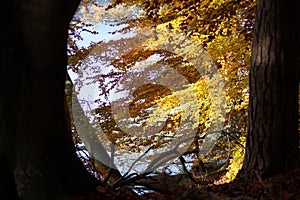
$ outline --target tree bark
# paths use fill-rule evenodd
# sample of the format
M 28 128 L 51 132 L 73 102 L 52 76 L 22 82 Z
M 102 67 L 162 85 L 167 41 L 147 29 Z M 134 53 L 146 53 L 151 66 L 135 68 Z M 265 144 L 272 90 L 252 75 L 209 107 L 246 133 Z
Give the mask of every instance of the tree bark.
M 10 11 L 10 16 L 5 12 L 1 12 L 4 30 L 1 31 L 0 88 L 1 93 L 0 100 L 0 189 L 1 199 L 13 199 L 18 198 L 31 200 L 64 199 L 69 195 L 88 193 L 93 192 L 98 183 L 85 169 L 80 161 L 76 156 L 75 150 L 71 138 L 67 133 L 65 122 L 64 103 L 64 89 L 67 61 L 67 46 L 68 26 L 79 3 L 79 0 L 37 0 L 26 0 L 21 1 L 2 1 L 2 9 Z
M 250 74 L 249 127 L 246 145 L 246 153 L 243 167 L 238 176 L 248 179 L 265 178 L 290 170 L 299 166 L 299 144 L 298 123 L 298 109 L 300 54 L 300 44 L 299 1 L 285 0 L 260 0 L 258 3 L 255 27 L 254 28 L 254 36 Z

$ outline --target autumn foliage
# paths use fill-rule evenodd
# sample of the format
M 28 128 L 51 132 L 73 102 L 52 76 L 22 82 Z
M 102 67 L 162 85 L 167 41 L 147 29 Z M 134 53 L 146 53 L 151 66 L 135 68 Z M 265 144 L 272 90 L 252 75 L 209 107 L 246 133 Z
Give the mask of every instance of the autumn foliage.
M 172 171 L 174 165 L 183 173 L 187 173 L 191 180 L 196 182 L 210 176 L 215 179 L 210 183 L 216 183 L 220 180 L 229 181 L 233 180 L 242 163 L 244 154 L 248 97 L 249 90 L 248 83 L 253 26 L 256 1 L 244 0 L 205 0 L 201 1 L 193 0 L 180 1 L 176 0 L 117 0 L 103 6 L 96 2 L 83 2 L 70 26 L 69 51 L 69 69 L 76 73 L 80 77 L 76 81 L 79 90 L 85 83 L 79 81 L 84 80 L 90 83 L 98 83 L 100 95 L 96 102 L 98 107 L 87 112 L 87 116 L 96 113 L 92 126 L 102 129 L 106 137 L 117 146 L 133 152 L 139 152 L 143 147 L 160 148 L 168 143 L 186 116 L 197 118 L 196 122 L 191 125 L 197 129 L 194 139 L 181 158 L 171 160 L 160 172 Z M 167 121 L 160 132 L 146 137 L 135 137 L 121 130 L 117 125 L 112 113 L 112 106 L 109 102 L 103 103 L 103 98 L 108 98 L 111 91 L 117 88 L 118 81 L 130 70 L 134 69 L 139 63 L 146 63 L 155 56 L 158 64 L 170 67 L 184 76 L 188 83 L 187 87 L 175 92 L 159 84 L 147 84 L 135 89 L 133 101 L 129 104 L 131 118 L 135 119 L 136 123 L 146 127 L 154 117 L 158 118 L 167 113 Z M 170 38 L 170 32 L 181 34 L 203 48 L 216 67 L 222 81 L 208 83 L 206 78 L 195 69 L 195 64 L 188 59 L 182 54 L 163 50 L 159 47 Z M 112 20 L 116 30 L 110 34 L 126 34 L 136 32 L 135 38 L 121 38 L 117 40 L 101 41 L 96 41 L 85 47 L 81 47 L 75 42 L 82 39 L 81 33 L 86 31 L 92 34 L 99 34 L 94 29 L 94 25 Z M 210 135 L 209 130 L 216 120 L 223 125 L 215 145 L 210 147 L 210 151 L 201 154 L 201 149 L 205 143 L 205 135 Z M 185 114 L 189 112 L 189 107 L 185 107 L 175 113 L 171 111 L 180 105 L 180 97 L 185 97 L 192 94 L 195 96 L 199 113 Z M 221 85 L 225 95 L 225 102 L 216 96 L 210 97 L 210 84 Z M 144 34 L 139 44 L 132 45 L 132 49 L 124 48 L 125 43 L 134 44 L 145 29 L 153 30 L 148 38 Z M 92 168 L 104 179 L 109 176 L 109 172 L 100 167 Z M 186 49 L 192 55 L 198 54 L 201 49 L 192 45 L 186 45 Z M 96 58 L 107 70 L 91 63 Z M 99 48 L 100 54 L 93 58 L 94 48 Z M 74 130 L 76 142 L 81 141 Z M 84 162 L 94 162 L 83 157 Z M 176 40 L 168 42 L 176 46 Z M 157 107 L 149 113 L 149 109 L 154 106 Z M 88 75 L 84 75 L 86 71 L 92 72 Z M 218 110 L 221 104 L 223 111 Z M 110 52 L 118 52 L 117 56 Z M 167 126 L 169 121 L 172 126 Z

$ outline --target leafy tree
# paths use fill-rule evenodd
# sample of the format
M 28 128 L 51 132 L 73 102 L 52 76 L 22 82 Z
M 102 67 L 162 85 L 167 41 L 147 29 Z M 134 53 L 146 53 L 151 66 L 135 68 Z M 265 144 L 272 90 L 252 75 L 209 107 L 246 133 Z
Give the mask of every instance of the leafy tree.
M 256 2 L 242 1 L 204 1 L 200 2 L 196 1 L 137 1 L 133 2 L 129 1 L 118 1 L 111 6 L 109 5 L 106 9 L 96 4 L 84 5 L 79 11 L 84 17 L 80 19 L 84 23 L 96 23 L 104 20 L 104 18 L 116 19 L 122 16 L 123 22 L 119 23 L 126 26 L 118 32 L 127 33 L 131 30 L 144 29 L 156 27 L 156 34 L 161 30 L 166 32 L 165 39 L 169 36 L 166 30 L 170 30 L 184 32 L 196 42 L 203 45 L 216 63 L 220 72 L 225 80 L 225 89 L 227 96 L 227 117 L 225 123 L 226 128 L 224 132 L 233 142 L 232 151 L 243 152 L 240 148 L 244 148 L 237 143 L 240 134 L 246 131 L 247 106 L 248 100 L 248 71 L 250 63 L 251 44 L 252 34 L 251 30 L 253 25 L 254 17 L 254 11 Z M 103 95 L 107 95 L 116 85 L 125 72 L 139 62 L 145 61 L 155 54 L 164 57 L 159 62 L 180 71 L 192 84 L 199 79 L 199 75 L 195 74 L 191 69 L 191 63 L 184 61 L 182 57 L 173 55 L 167 52 L 155 50 L 157 46 L 163 44 L 164 36 L 161 40 L 154 35 L 155 40 L 143 38 L 149 46 L 145 47 L 140 43 L 141 48 L 133 49 L 129 51 L 125 49 L 123 43 L 136 43 L 136 39 L 131 40 L 127 38 L 115 41 L 102 42 L 99 50 L 103 56 L 97 57 L 101 63 L 106 62 L 106 66 L 113 65 L 115 69 L 106 73 L 101 72 L 98 65 L 91 66 L 80 62 L 76 62 L 76 56 L 71 56 L 69 64 L 76 71 L 93 71 L 99 74 L 95 79 L 95 75 L 87 76 L 79 72 L 79 76 L 84 77 L 89 80 L 98 80 Z M 167 96 L 157 101 L 153 102 L 153 98 L 157 96 L 166 96 L 153 92 L 159 88 L 151 87 L 145 87 L 140 92 L 147 95 L 136 95 L 131 112 L 132 116 L 137 117 L 139 112 L 155 104 L 160 105 L 157 110 L 164 110 L 172 108 L 172 105 L 168 103 L 172 96 Z M 218 114 L 208 109 L 211 105 L 209 102 L 202 104 L 204 102 L 199 101 L 200 112 L 204 113 L 201 118 L 198 124 L 199 128 L 198 132 L 199 136 L 208 129 L 213 118 L 218 118 Z M 127 140 L 126 135 L 112 128 L 106 137 L 118 139 L 122 138 L 126 140 L 128 145 L 133 140 Z M 137 7 L 144 11 L 138 13 L 132 19 L 127 16 L 133 16 L 132 10 Z M 116 60 L 110 51 L 117 51 L 123 56 Z M 189 150 L 199 149 L 199 142 L 196 138 L 193 146 Z M 139 142 L 139 144 L 151 144 L 149 138 Z M 204 94 L 203 91 L 198 83 L 198 92 Z M 124 9 L 129 6 L 131 8 L 124 13 Z M 137 102 L 147 99 L 147 101 L 141 104 Z M 182 62 L 186 62 L 185 67 L 181 67 Z M 222 148 L 225 149 L 229 146 L 224 144 Z M 239 120 L 230 120 L 238 116 Z M 229 127 L 239 126 L 235 130 Z M 115 127 L 115 125 L 110 124 L 109 127 Z M 96 59 L 91 56 L 91 61 Z M 180 95 L 186 96 L 187 92 Z M 238 161 L 240 167 L 242 161 Z M 218 119 L 222 122 L 222 117 Z M 199 51 L 198 48 L 193 51 Z M 113 130 L 116 135 L 112 134 Z M 91 48 L 95 48 L 92 44 Z M 237 156 L 234 157 L 238 160 Z

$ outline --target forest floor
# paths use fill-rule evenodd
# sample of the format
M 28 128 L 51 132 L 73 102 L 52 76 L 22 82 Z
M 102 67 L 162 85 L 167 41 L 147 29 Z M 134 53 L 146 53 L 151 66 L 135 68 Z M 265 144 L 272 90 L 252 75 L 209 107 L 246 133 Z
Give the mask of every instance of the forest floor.
M 300 200 L 300 169 L 297 170 L 278 175 L 262 181 L 252 181 L 236 180 L 229 183 L 204 185 L 194 184 L 186 184 L 185 187 L 181 186 L 174 188 L 173 192 L 164 194 L 160 193 L 149 193 L 142 195 L 138 195 L 125 189 L 121 189 L 118 191 L 109 191 L 87 199 L 91 200 L 104 199 L 116 200 L 120 199 L 125 200 L 187 200 L 250 200 Z M 71 200 L 83 200 L 88 198 L 81 198 L 78 197 Z

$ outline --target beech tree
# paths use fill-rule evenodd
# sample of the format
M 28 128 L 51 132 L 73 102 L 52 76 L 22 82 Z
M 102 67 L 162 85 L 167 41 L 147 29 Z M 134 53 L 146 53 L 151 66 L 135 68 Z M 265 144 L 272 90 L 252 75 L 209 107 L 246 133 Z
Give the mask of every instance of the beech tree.
M 218 152 L 217 156 L 220 160 L 221 154 L 228 160 L 229 148 L 231 153 L 228 178 L 233 179 L 241 166 L 244 154 L 243 146 L 245 140 L 248 97 L 248 76 L 250 64 L 251 44 L 256 1 L 251 2 L 247 0 L 233 1 L 229 0 L 215 1 L 206 0 L 201 2 L 193 0 L 179 1 L 175 0 L 147 1 L 143 0 L 133 1 L 121 0 L 123 1 L 112 1 L 114 4 L 100 5 L 95 1 L 83 2 L 79 7 L 77 15 L 71 23 L 71 35 L 69 43 L 69 67 L 79 76 L 76 80 L 77 86 L 82 87 L 82 82 L 91 82 L 99 84 L 99 92 L 104 96 L 109 96 L 110 92 L 129 69 L 139 62 L 144 61 L 154 55 L 159 55 L 162 59 L 158 63 L 163 64 L 175 69 L 187 78 L 192 83 L 199 82 L 193 86 L 200 94 L 205 96 L 205 89 L 199 84 L 204 76 L 196 73 L 192 68 L 196 65 L 183 60 L 184 56 L 179 56 L 178 52 L 173 54 L 158 50 L 167 38 L 171 37 L 171 32 L 178 32 L 187 37 L 197 45 L 201 44 L 209 54 L 218 68 L 218 72 L 224 80 L 221 90 L 226 94 L 226 103 L 222 104 L 226 106 L 226 117 L 217 115 L 216 109 L 212 112 L 211 108 L 216 107 L 209 104 L 208 98 L 204 98 L 206 103 L 198 109 L 202 114 L 199 118 L 199 130 L 197 134 L 205 134 L 210 126 L 211 122 L 215 117 L 221 124 L 225 117 L 224 129 L 222 138 L 226 137 L 226 141 L 220 139 L 211 153 L 217 152 L 217 149 L 221 149 L 222 153 Z M 109 19 L 123 25 L 123 28 L 112 33 L 124 34 L 131 30 L 142 30 L 142 34 L 138 34 L 131 38 L 107 41 L 100 41 L 97 56 L 91 52 L 95 47 L 95 43 L 91 43 L 89 47 L 77 47 L 77 41 L 83 39 L 79 37 L 82 31 L 87 31 L 81 26 L 92 27 L 88 31 L 92 32 L 95 25 Z M 132 115 L 145 119 L 141 115 L 146 116 L 144 111 L 140 116 L 136 114 L 155 104 L 162 105 L 156 109 L 164 115 L 164 110 L 176 105 L 170 105 L 172 97 L 168 95 L 159 101 L 153 101 L 154 98 L 165 96 L 152 91 L 162 90 L 163 89 L 151 86 L 140 90 L 141 95 L 136 91 L 135 99 L 132 103 Z M 193 166 L 197 166 L 199 162 L 209 162 L 207 153 L 205 157 L 199 155 L 199 144 L 204 142 L 196 135 L 194 144 L 189 147 L 189 156 L 196 157 Z M 201 47 L 193 48 L 187 45 L 180 45 L 188 50 L 189 55 L 198 55 L 201 51 Z M 87 59 L 93 62 L 96 58 L 98 63 L 112 65 L 114 70 L 104 72 L 108 66 L 103 66 L 86 64 Z M 118 138 L 125 136 L 119 132 L 107 131 L 107 137 Z M 155 28 L 154 34 L 146 39 L 144 33 L 146 28 Z M 131 42 L 137 46 L 130 51 L 123 44 Z M 147 41 L 147 45 L 137 44 L 137 37 Z M 150 140 L 140 139 L 139 144 L 153 144 Z M 132 10 L 137 8 L 141 10 L 132 17 Z M 117 52 L 122 57 L 116 59 L 112 52 Z M 178 96 L 188 96 L 190 89 Z M 133 141 L 125 137 L 126 143 L 132 145 Z M 97 109 L 97 114 L 101 114 L 101 109 Z M 199 106 L 204 102 L 198 99 Z M 99 101 L 99 108 L 103 102 Z M 201 57 L 196 56 L 199 62 Z M 143 104 L 138 102 L 146 100 Z M 216 104 L 218 100 L 211 101 Z M 185 111 L 191 109 L 187 106 Z M 218 94 L 219 98 L 223 96 Z M 88 74 L 84 72 L 92 72 Z
M 295 168 L 299 165 L 299 144 L 298 121 L 298 110 L 300 54 L 300 32 L 299 13 L 300 5 L 299 1 L 271 0 L 259 0 L 256 17 L 250 75 L 249 127 L 246 144 L 246 153 L 244 163 L 239 176 L 248 179 L 264 179 Z

